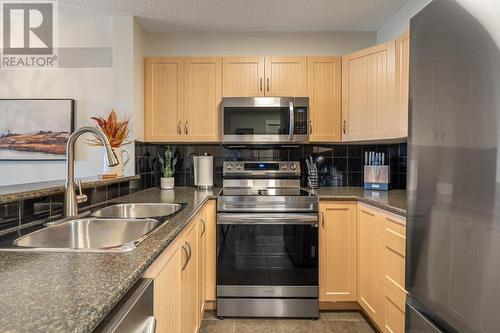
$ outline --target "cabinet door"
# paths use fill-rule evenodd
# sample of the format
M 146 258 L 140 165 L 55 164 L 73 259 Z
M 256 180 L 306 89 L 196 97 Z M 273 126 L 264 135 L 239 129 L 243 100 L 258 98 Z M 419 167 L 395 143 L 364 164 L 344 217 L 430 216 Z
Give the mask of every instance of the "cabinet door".
M 145 278 L 154 278 L 154 315 L 156 319 L 156 333 L 176 333 L 181 332 L 181 279 L 182 251 L 180 246 L 175 241 L 153 264 L 144 275 Z
M 205 213 L 206 215 L 206 204 L 202 209 L 200 213 L 200 217 L 198 220 L 198 232 L 199 236 L 198 241 L 198 291 L 199 289 L 198 300 L 199 303 L 198 308 L 199 313 L 198 320 L 198 324 L 200 327 L 203 316 L 206 296 L 205 295 L 205 286 L 206 264 L 206 257 L 205 253 L 206 247 L 206 229 L 207 227 Z
M 206 266 L 205 277 L 205 297 L 207 301 L 216 301 L 216 226 L 216 200 L 209 200 L 206 206 L 205 211 L 206 237 L 205 235 L 205 262 Z
M 315 142 L 322 142 L 341 141 L 341 79 L 341 57 L 308 57 L 308 91 L 310 111 L 310 133 L 309 140 Z
M 342 57 L 342 129 L 344 141 L 383 139 L 390 138 L 392 122 L 391 116 L 394 108 L 395 74 L 395 41 L 385 43 Z
M 220 116 L 219 107 L 221 99 L 221 63 L 222 61 L 220 57 L 204 57 L 202 58 L 184 58 L 184 93 L 185 97 L 184 108 L 184 118 L 183 131 L 186 141 L 219 141 Z
M 319 251 L 320 249 L 320 279 L 319 283 L 320 291 L 320 301 L 356 301 L 356 202 L 339 203 L 325 202 L 320 202 L 321 221 Z
M 182 58 L 157 57 L 145 59 L 145 122 L 145 141 L 166 141 L 171 140 L 176 141 L 180 139 L 181 135 L 181 127 L 183 108 L 183 62 Z
M 359 204 L 357 213 L 358 223 L 358 237 L 357 241 L 358 255 L 358 287 L 357 292 L 358 302 L 379 327 L 383 327 L 383 299 L 384 295 L 383 284 L 383 250 L 384 246 L 382 233 L 383 231 L 382 220 L 377 210 Z
M 264 57 L 224 57 L 222 70 L 223 74 L 223 84 L 222 93 L 223 97 L 241 97 L 264 96 Z
M 307 96 L 307 57 L 265 57 L 265 74 L 266 78 L 265 87 L 265 96 L 282 96 L 303 97 Z
M 384 308 L 384 321 L 383 332 L 388 333 L 405 333 L 405 303 L 404 299 L 399 297 L 393 292 L 389 288 L 385 287 Z
M 183 248 L 184 257 L 183 261 L 182 280 L 182 333 L 196 333 L 198 329 L 199 317 L 199 302 L 198 279 L 198 240 L 199 236 L 198 231 L 198 224 L 196 219 L 186 234 L 182 244 Z
M 407 31 L 396 39 L 396 47 L 395 51 L 396 57 L 396 96 L 395 119 L 400 121 L 395 125 L 395 135 L 403 137 L 408 137 L 408 125 L 409 79 L 409 49 L 410 45 L 409 32 Z

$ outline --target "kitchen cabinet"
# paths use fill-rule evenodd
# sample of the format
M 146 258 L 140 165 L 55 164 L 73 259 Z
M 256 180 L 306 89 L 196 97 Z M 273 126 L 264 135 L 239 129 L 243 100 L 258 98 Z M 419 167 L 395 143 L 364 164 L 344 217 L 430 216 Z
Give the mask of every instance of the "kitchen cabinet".
M 182 321 L 181 316 L 182 299 L 181 290 L 181 272 L 183 256 L 182 250 L 178 242 L 174 242 L 160 256 L 144 275 L 144 277 L 154 279 L 154 315 L 156 319 L 156 333 L 168 333 L 181 332 L 181 325 Z
M 342 137 L 341 132 L 341 107 L 342 95 L 341 83 L 342 57 L 308 57 L 308 91 L 310 111 L 310 130 L 309 140 L 312 142 L 322 142 L 341 141 Z
M 307 96 L 307 57 L 302 56 L 298 57 L 285 56 L 285 57 L 270 56 L 268 57 L 225 57 L 223 60 L 223 97 L 230 97 L 253 96 L 281 96 L 302 97 Z
M 199 327 L 200 319 L 199 307 L 200 303 L 199 298 L 199 284 L 198 286 L 199 272 L 199 249 L 198 245 L 199 241 L 199 216 L 196 216 L 192 225 L 188 229 L 184 238 L 182 246 L 184 254 L 184 257 L 182 269 L 181 284 L 182 306 L 181 310 L 182 316 L 182 333 L 196 333 Z
M 219 133 L 220 117 L 219 106 L 221 101 L 222 59 L 219 57 L 189 57 L 184 59 L 184 131 L 184 141 L 210 142 L 219 140 Z
M 356 227 L 356 222 L 357 208 L 356 202 L 322 202 L 320 204 L 320 213 L 321 217 L 319 233 L 319 251 L 320 301 L 347 301 L 356 302 L 356 240 L 357 236 Z
M 157 321 L 157 333 L 194 333 L 199 330 L 203 316 L 203 295 L 200 286 L 204 286 L 203 279 L 204 261 L 199 259 L 203 256 L 199 245 L 204 243 L 203 237 L 200 233 L 203 229 L 201 220 L 205 207 L 196 215 L 188 225 L 148 269 L 143 277 L 154 279 L 154 315 Z
M 206 265 L 205 274 L 205 298 L 207 302 L 216 302 L 216 247 L 217 249 L 216 240 L 216 200 L 209 200 L 205 208 L 205 223 L 206 227 L 205 238 L 205 248 L 204 252 L 205 256 L 205 267 Z
M 223 80 L 222 95 L 225 97 L 243 97 L 264 96 L 264 57 L 223 57 Z
M 396 61 L 396 106 L 395 114 L 400 117 L 396 117 L 396 121 L 399 120 L 399 123 L 394 125 L 395 131 L 394 136 L 407 137 L 408 135 L 408 118 L 409 96 L 409 51 L 410 43 L 409 32 L 407 31 L 396 39 L 396 47 L 395 51 Z
M 193 141 L 202 142 L 219 141 L 219 106 L 221 99 L 222 71 L 222 57 L 156 57 L 145 59 L 145 141 L 162 141 L 185 142 Z
M 265 73 L 266 77 L 265 88 L 265 96 L 281 96 L 302 97 L 307 96 L 307 57 L 280 57 L 272 56 L 265 58 Z
M 395 41 L 391 41 L 347 55 L 342 57 L 342 141 L 389 139 L 397 129 L 399 133 L 399 120 L 397 124 L 398 128 L 394 129 L 395 124 L 394 117 L 395 73 Z
M 357 264 L 358 272 L 357 299 L 359 304 L 368 315 L 379 327 L 383 327 L 383 313 L 384 307 L 383 300 L 384 296 L 383 281 L 383 251 L 384 247 L 383 226 L 383 221 L 379 211 L 374 208 L 362 204 L 358 204 L 357 217 L 357 226 L 358 230 L 357 237 Z
M 182 135 L 181 128 L 183 120 L 183 107 L 184 99 L 183 92 L 184 88 L 183 83 L 183 77 L 184 73 L 183 64 L 183 58 L 177 57 L 156 57 L 145 59 L 145 120 L 145 140 L 150 141 L 180 141 Z
M 405 269 L 406 247 L 406 219 L 386 213 L 381 215 L 383 220 L 384 228 L 384 293 L 384 331 L 388 333 L 404 333 L 405 305 L 406 292 L 405 287 Z

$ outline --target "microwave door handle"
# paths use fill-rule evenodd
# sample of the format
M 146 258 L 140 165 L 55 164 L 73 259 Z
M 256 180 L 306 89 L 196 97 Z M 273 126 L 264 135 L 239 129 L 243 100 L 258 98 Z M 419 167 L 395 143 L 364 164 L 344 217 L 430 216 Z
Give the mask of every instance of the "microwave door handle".
M 293 101 L 290 101 L 289 104 L 289 141 L 292 141 L 294 137 L 294 106 Z

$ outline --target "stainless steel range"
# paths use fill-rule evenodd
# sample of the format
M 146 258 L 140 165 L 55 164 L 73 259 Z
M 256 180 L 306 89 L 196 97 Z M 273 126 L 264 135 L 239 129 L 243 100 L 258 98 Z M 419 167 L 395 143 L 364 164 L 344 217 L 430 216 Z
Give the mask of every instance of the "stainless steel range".
M 217 230 L 217 316 L 222 317 L 300 317 L 317 318 L 319 314 L 318 287 L 318 198 L 300 188 L 300 162 L 223 162 L 223 190 L 218 199 Z

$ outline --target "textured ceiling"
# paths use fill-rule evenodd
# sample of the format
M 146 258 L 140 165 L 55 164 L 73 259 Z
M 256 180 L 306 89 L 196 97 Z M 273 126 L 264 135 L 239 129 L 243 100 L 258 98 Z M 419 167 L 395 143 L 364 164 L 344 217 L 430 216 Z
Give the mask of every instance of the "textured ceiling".
M 377 30 L 400 8 L 410 0 L 60 0 L 60 10 L 63 15 L 71 17 L 86 17 L 124 15 L 136 15 L 146 31 L 155 31 L 373 31 Z

